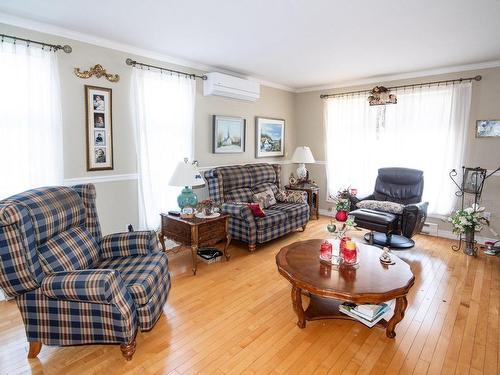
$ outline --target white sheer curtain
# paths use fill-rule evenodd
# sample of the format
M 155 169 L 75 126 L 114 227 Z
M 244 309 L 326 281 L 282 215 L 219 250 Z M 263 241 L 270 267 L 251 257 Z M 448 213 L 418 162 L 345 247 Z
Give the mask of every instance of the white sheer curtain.
M 22 43 L 13 43 L 5 41 L 0 44 L 0 148 L 2 155 L 0 162 L 0 175 L 2 179 L 0 186 L 0 199 L 33 187 L 61 184 L 63 179 L 63 152 L 61 102 L 58 66 L 56 53 L 33 46 L 28 47 Z
M 328 192 L 334 194 L 341 188 L 349 186 L 358 188 L 360 195 L 372 193 L 378 167 L 406 167 L 424 170 L 424 199 L 429 201 L 429 212 L 433 214 L 449 214 L 455 203 L 454 187 L 448 177 L 450 169 L 461 167 L 463 163 L 471 97 L 471 83 L 460 84 L 424 87 L 397 91 L 398 103 L 394 105 L 380 106 L 369 106 L 365 95 L 335 97 L 325 101 L 325 119 Z
M 169 187 L 168 183 L 177 163 L 187 157 L 191 159 L 193 155 L 193 135 L 195 92 L 195 81 L 189 78 L 146 70 L 134 69 L 132 79 L 132 92 L 133 113 L 135 125 L 137 159 L 139 179 L 139 224 L 142 229 L 158 229 L 160 221 L 160 213 L 177 207 L 176 197 L 180 194 L 181 187 Z

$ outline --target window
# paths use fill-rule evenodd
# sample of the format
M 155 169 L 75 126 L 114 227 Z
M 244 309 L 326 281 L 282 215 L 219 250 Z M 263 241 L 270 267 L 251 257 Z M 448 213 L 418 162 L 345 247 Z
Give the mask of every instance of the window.
M 139 224 L 142 229 L 158 229 L 160 221 L 160 213 L 177 208 L 176 198 L 180 193 L 180 188 L 169 186 L 168 182 L 177 164 L 186 157 L 191 159 L 193 155 L 193 134 L 195 91 L 195 82 L 192 78 L 139 69 L 134 69 L 132 80 L 132 101 L 134 105 L 134 118 L 136 134 L 138 171 L 139 175 Z
M 405 167 L 423 170 L 425 183 L 423 199 L 429 201 L 429 213 L 447 215 L 453 208 L 455 201 L 454 186 L 447 175 L 451 169 L 461 167 L 463 163 L 466 133 L 469 115 L 471 92 L 471 83 L 460 84 L 435 86 L 401 90 L 397 92 L 398 103 L 394 105 L 378 106 L 369 106 L 365 95 L 355 95 L 329 98 L 325 102 L 325 115 L 328 193 L 335 194 L 341 187 L 356 187 L 362 196 L 373 192 L 378 167 Z
M 0 44 L 0 80 L 1 84 L 0 97 L 0 148 L 2 155 L 0 162 L 0 200 L 30 188 L 49 185 L 61 184 L 63 179 L 62 138 L 62 124 L 59 79 L 56 53 L 33 46 L 28 46 L 5 41 Z

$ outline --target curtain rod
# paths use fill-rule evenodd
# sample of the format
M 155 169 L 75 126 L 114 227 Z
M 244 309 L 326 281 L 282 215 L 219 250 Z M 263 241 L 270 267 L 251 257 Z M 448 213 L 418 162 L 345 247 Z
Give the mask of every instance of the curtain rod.
M 144 63 L 138 62 L 129 58 L 127 58 L 125 62 L 129 66 L 135 67 L 137 66 L 151 68 L 157 69 L 161 71 L 165 71 L 178 74 L 183 75 L 192 79 L 198 78 L 204 80 L 208 79 L 206 78 L 208 77 L 204 75 L 202 76 L 191 73 L 188 73 L 172 69 L 151 65 Z
M 23 38 L 4 34 L 0 34 L 1 40 L 2 44 L 3 43 L 5 38 L 11 39 L 15 42 L 13 43 L 16 44 L 16 41 L 21 41 L 26 42 L 26 43 L 29 48 L 30 44 L 34 44 L 41 45 L 43 49 L 43 47 L 49 47 L 55 51 L 59 50 L 63 50 L 66 53 L 71 53 L 72 51 L 72 47 L 68 45 L 64 45 L 64 46 L 47 43 Z
M 473 77 L 462 78 L 449 80 L 436 81 L 416 84 L 403 85 L 397 86 L 387 87 L 388 90 L 393 90 L 403 88 L 409 88 L 422 87 L 427 86 L 461 82 L 468 81 L 472 82 L 473 81 L 480 81 L 482 78 L 481 74 Z M 321 94 L 320 97 L 322 99 L 339 96 L 358 94 L 362 94 L 362 93 L 366 94 L 371 93 L 371 89 L 367 90 L 363 90 L 346 92 L 330 94 Z

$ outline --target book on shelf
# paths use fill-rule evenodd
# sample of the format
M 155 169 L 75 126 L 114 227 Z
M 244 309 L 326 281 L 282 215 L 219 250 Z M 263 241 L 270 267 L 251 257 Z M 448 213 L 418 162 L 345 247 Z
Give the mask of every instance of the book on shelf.
M 354 312 L 367 319 L 370 320 L 374 319 L 380 312 L 388 306 L 387 303 L 383 303 L 378 305 L 372 304 L 362 304 L 356 305 L 355 309 L 354 307 Z
M 381 320 L 387 316 L 390 315 L 391 309 L 390 305 L 384 303 L 377 313 L 377 314 L 372 317 L 371 318 L 363 314 L 363 315 L 356 309 L 357 305 L 350 303 L 344 303 L 339 306 L 339 311 L 355 319 L 364 324 L 370 328 L 377 324 Z

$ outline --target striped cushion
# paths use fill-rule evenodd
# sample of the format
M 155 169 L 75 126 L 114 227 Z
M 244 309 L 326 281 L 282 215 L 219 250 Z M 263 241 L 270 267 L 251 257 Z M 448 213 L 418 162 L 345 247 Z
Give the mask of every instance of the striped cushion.
M 9 203 L 18 204 L 27 208 L 33 223 L 35 238 L 37 245 L 43 244 L 48 239 L 72 227 L 84 225 L 85 217 L 85 208 L 81 199 L 77 192 L 69 187 L 46 187 L 44 188 L 33 189 L 5 199 L 2 203 Z
M 39 255 L 43 270 L 47 274 L 64 271 L 79 270 L 91 268 L 96 264 L 99 258 L 99 249 L 98 245 L 88 230 L 82 226 L 77 228 L 72 228 L 53 237 L 44 244 L 38 248 Z
M 140 306 L 147 304 L 153 295 L 156 289 L 160 287 L 168 272 L 168 261 L 167 256 L 163 253 L 159 252 L 143 256 L 140 255 L 123 258 L 112 258 L 106 259 L 98 263 L 97 268 L 102 269 L 111 269 L 119 271 L 122 278 L 135 303 Z

